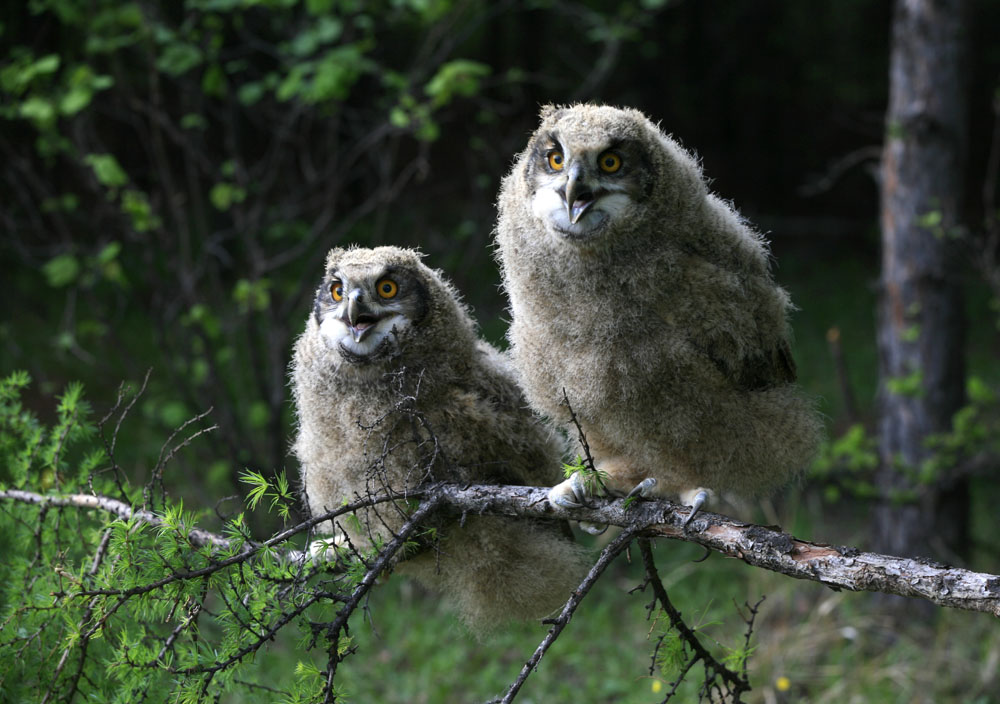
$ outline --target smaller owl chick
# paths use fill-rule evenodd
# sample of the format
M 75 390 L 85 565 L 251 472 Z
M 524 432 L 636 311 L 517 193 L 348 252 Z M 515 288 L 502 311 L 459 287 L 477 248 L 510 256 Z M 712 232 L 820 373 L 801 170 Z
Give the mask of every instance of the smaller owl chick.
M 767 244 L 728 204 L 709 192 L 697 161 L 639 111 L 597 105 L 545 106 L 540 124 L 503 182 L 498 201 L 497 249 L 513 320 L 508 337 L 527 397 L 536 410 L 571 427 L 564 397 L 577 416 L 598 468 L 607 473 L 607 486 L 618 494 L 676 495 L 696 509 L 712 491 L 751 495 L 777 487 L 807 465 L 819 442 L 821 423 L 811 400 L 796 386 L 787 321 L 790 298 L 772 279 Z M 586 498 L 584 486 L 576 475 L 550 491 L 550 500 L 572 507 Z
M 305 331 L 295 344 L 291 373 L 299 430 L 292 449 L 300 462 L 304 498 L 314 516 L 339 507 L 343 502 L 391 491 L 404 493 L 428 481 L 548 485 L 558 478 L 562 448 L 557 436 L 529 410 L 504 355 L 478 338 L 474 322 L 451 285 L 440 274 L 421 263 L 419 252 L 391 247 L 332 249 Z M 484 516 L 466 516 L 463 522 L 435 523 L 436 537 L 429 548 L 396 566 L 447 597 L 474 632 L 485 631 L 511 618 L 543 617 L 565 601 L 583 574 L 582 553 L 563 531 L 567 528 L 553 523 Z M 371 548 L 378 540 L 388 540 L 407 518 L 403 504 L 386 503 L 358 512 L 359 521 L 339 521 L 337 526 L 356 548 Z

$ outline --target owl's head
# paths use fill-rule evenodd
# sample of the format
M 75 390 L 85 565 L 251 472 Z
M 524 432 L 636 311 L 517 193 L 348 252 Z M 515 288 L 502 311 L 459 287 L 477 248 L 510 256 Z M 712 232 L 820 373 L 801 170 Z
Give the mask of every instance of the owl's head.
M 698 170 L 689 155 L 665 135 L 640 111 L 599 105 L 580 104 L 568 107 L 546 106 L 541 111 L 541 122 L 519 162 L 523 179 L 529 186 L 530 212 L 556 237 L 579 244 L 589 244 L 631 226 L 655 212 L 659 215 L 675 164 L 682 165 L 681 172 Z
M 317 292 L 314 307 L 314 317 L 324 342 L 347 362 L 364 363 L 395 357 L 400 351 L 413 328 L 420 325 L 428 315 L 432 304 L 428 277 L 431 272 L 419 260 L 420 255 L 413 251 L 391 247 L 381 247 L 373 249 L 334 249 L 328 255 L 324 279 Z

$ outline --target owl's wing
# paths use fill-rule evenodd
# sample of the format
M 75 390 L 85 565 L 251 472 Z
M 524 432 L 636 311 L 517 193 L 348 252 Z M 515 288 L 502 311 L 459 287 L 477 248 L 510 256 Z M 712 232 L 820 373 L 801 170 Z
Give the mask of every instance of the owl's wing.
M 717 367 L 732 380 L 739 389 L 746 391 L 757 391 L 796 381 L 797 371 L 787 340 L 782 339 L 770 349 L 762 349 L 759 354 L 742 358 L 733 363 L 713 356 L 712 351 L 708 350 L 708 356 Z
M 752 273 L 725 266 L 692 252 L 677 265 L 680 275 L 677 288 L 683 301 L 661 298 L 654 306 L 657 317 L 671 329 L 671 335 L 681 335 L 697 356 L 713 366 L 738 389 L 744 391 L 759 391 L 795 381 L 797 373 L 787 338 L 777 331 L 783 328 L 783 306 L 772 284 L 751 286 Z
M 660 319 L 686 338 L 687 345 L 708 364 L 712 365 L 738 389 L 744 391 L 758 391 L 796 381 L 797 371 L 787 339 L 764 335 L 759 329 L 750 335 L 758 340 L 753 352 L 741 354 L 726 332 L 727 325 L 712 327 L 709 335 L 703 328 L 700 336 L 692 330 L 685 331 L 676 327 L 677 323 L 670 314 L 658 309 Z M 753 322 L 745 318 L 743 322 L 753 328 Z

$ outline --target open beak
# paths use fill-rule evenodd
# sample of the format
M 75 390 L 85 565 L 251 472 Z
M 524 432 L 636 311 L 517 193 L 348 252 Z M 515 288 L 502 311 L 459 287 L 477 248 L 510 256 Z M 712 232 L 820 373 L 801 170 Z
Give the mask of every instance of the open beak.
M 595 193 L 583 179 L 579 168 L 571 168 L 563 195 L 568 218 L 571 224 L 576 224 L 596 200 Z
M 348 295 L 347 307 L 340 319 L 348 326 L 355 341 L 360 342 L 382 318 L 370 312 L 364 302 L 361 289 L 354 289 Z

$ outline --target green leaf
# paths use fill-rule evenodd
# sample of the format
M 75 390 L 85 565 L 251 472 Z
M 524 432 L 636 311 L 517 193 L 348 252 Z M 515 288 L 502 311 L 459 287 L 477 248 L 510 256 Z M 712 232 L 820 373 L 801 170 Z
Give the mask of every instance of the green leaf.
M 71 89 L 60 99 L 59 106 L 59 111 L 62 115 L 71 116 L 83 110 L 91 101 L 94 92 L 88 87 L 78 86 Z
M 202 79 L 202 91 L 207 95 L 215 97 L 222 97 L 225 95 L 226 81 L 225 75 L 221 67 L 217 64 L 213 64 L 206 69 Z
M 39 76 L 47 76 L 56 72 L 60 64 L 60 57 L 54 53 L 32 61 L 29 53 L 26 57 L 23 54 L 20 58 L 3 67 L 0 71 L 0 85 L 5 91 L 18 95 L 23 94 Z
M 56 111 L 52 102 L 47 99 L 35 96 L 28 99 L 21 103 L 19 110 L 20 116 L 31 121 L 38 127 L 43 129 L 52 125 L 56 116 Z
M 912 343 L 916 342 L 919 340 L 921 328 L 919 324 L 913 324 L 903 329 L 900 334 L 901 341 Z
M 264 278 L 253 281 L 242 279 L 238 280 L 233 292 L 233 298 L 239 305 L 242 313 L 246 313 L 251 310 L 260 311 L 266 310 L 270 303 L 270 281 Z
M 302 90 L 304 83 L 304 78 L 311 69 L 311 63 L 302 63 L 294 66 L 281 82 L 275 92 L 276 98 L 282 102 L 288 101 Z
M 237 94 L 238 100 L 245 106 L 250 107 L 259 101 L 263 96 L 265 92 L 265 86 L 259 82 L 251 82 L 243 85 L 238 89 Z
M 105 246 L 97 255 L 97 262 L 102 265 L 108 264 L 116 259 L 121 250 L 121 243 L 117 241 L 112 241 Z
M 902 396 L 917 397 L 924 394 L 922 370 L 917 369 L 905 376 L 890 378 L 886 380 L 886 387 L 891 393 Z
M 321 102 L 327 100 L 343 100 L 347 98 L 351 89 L 365 70 L 366 66 L 362 47 L 356 44 L 336 48 L 326 53 L 316 64 L 312 81 L 304 97 L 310 102 Z
M 943 216 L 941 210 L 932 210 L 922 215 L 917 218 L 917 224 L 922 227 L 930 229 L 940 226 L 943 220 Z
M 687 656 L 685 651 L 684 642 L 676 631 L 671 630 L 665 633 L 656 654 L 656 664 L 661 675 L 668 679 L 676 675 L 687 660 Z
M 425 86 L 424 91 L 432 100 L 434 107 L 439 107 L 448 103 L 457 95 L 468 97 L 477 93 L 480 89 L 481 79 L 489 75 L 491 70 L 488 65 L 478 62 L 462 59 L 457 59 L 442 65 L 437 72 Z
M 398 128 L 406 128 L 410 125 L 411 119 L 405 110 L 397 106 L 390 111 L 389 120 L 392 125 Z
M 239 474 L 239 480 L 244 483 L 250 485 L 249 493 L 246 500 L 248 506 L 251 510 L 255 509 L 260 500 L 268 493 L 269 483 L 261 473 L 247 469 Z
M 340 38 L 343 32 L 343 22 L 335 16 L 321 16 L 316 25 L 315 32 L 320 42 L 326 44 L 334 42 Z
M 203 52 L 196 46 L 179 42 L 168 44 L 157 61 L 157 68 L 172 76 L 180 76 L 202 63 L 203 59 Z
M 189 113 L 181 117 L 180 126 L 184 129 L 194 129 L 203 130 L 207 128 L 208 124 L 206 119 L 202 115 L 195 113 Z
M 84 162 L 88 164 L 93 170 L 98 181 L 103 185 L 109 188 L 117 188 L 126 184 L 128 180 L 127 176 L 114 156 L 110 154 L 88 154 L 83 157 Z
M 215 208 L 221 211 L 225 211 L 229 209 L 233 203 L 242 202 L 246 196 L 246 190 L 228 182 L 221 182 L 214 185 L 209 194 L 210 200 Z
M 42 211 L 47 213 L 52 212 L 72 212 L 79 206 L 79 197 L 75 194 L 67 193 L 55 198 L 47 198 L 42 202 L 41 207 Z
M 29 69 L 35 74 L 51 74 L 58 70 L 60 63 L 60 57 L 55 54 L 50 54 L 38 59 Z
M 48 285 L 57 288 L 66 286 L 74 282 L 78 277 L 80 270 L 80 266 L 79 262 L 75 256 L 67 253 L 59 255 L 48 261 L 43 267 L 43 271 L 46 277 Z
M 756 649 L 756 645 L 746 649 L 732 648 L 725 647 L 726 654 L 723 658 L 723 664 L 732 671 L 741 671 L 745 666 L 747 660 L 753 653 Z
M 415 132 L 415 136 L 419 141 L 431 142 L 436 140 L 440 135 L 440 128 L 437 123 L 430 119 L 427 119 L 422 122 Z
M 186 315 L 181 318 L 182 324 L 186 326 L 194 324 L 198 325 L 203 329 L 210 339 L 217 339 L 221 332 L 221 324 L 218 319 L 205 304 L 198 303 L 192 306 Z
M 984 404 L 996 402 L 997 398 L 996 392 L 984 382 L 983 378 L 976 376 L 970 376 L 966 384 L 967 394 L 971 402 Z
M 114 85 L 114 80 L 111 75 L 94 75 L 89 85 L 96 91 L 106 90 Z
M 121 210 L 129 216 L 133 227 L 138 232 L 144 232 L 157 228 L 161 223 L 160 219 L 154 215 L 147 196 L 144 192 L 128 188 L 122 195 Z

